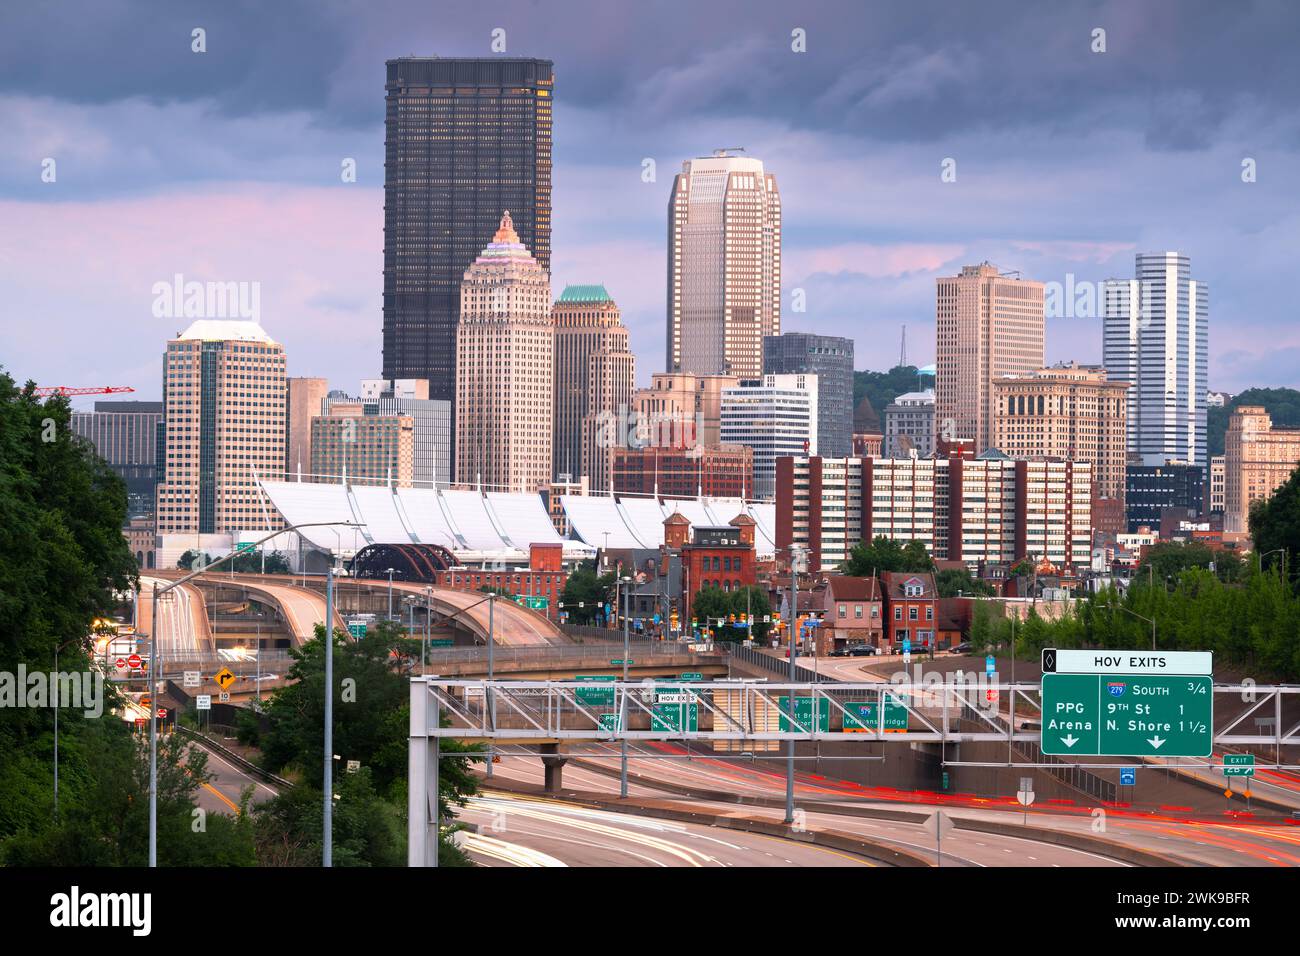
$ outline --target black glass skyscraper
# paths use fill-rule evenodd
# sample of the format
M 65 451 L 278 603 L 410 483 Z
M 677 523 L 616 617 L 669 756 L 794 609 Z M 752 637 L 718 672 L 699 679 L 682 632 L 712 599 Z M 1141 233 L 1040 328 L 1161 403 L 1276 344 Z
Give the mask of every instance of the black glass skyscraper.
M 550 60 L 511 58 L 418 58 L 387 60 L 386 104 L 383 347 L 383 378 L 428 378 L 430 399 L 455 400 L 455 336 L 463 274 L 497 231 L 504 211 L 509 210 L 520 240 L 546 271 L 550 269 L 553 65 Z
M 801 332 L 788 332 L 781 335 L 763 337 L 763 374 L 817 374 L 818 381 L 818 454 L 826 458 L 837 458 L 852 455 L 853 417 L 853 381 L 854 343 L 852 339 Z

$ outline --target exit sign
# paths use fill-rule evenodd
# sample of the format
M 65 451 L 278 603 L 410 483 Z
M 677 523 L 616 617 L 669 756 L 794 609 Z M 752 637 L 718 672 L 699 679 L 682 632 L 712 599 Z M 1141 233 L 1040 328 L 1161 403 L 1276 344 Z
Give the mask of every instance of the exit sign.
M 1223 773 L 1225 777 L 1238 776 L 1253 777 L 1255 773 L 1255 756 L 1251 754 L 1225 754 L 1223 758 Z
M 1111 674 L 1045 673 L 1042 678 L 1042 752 L 1051 755 L 1175 756 L 1206 757 L 1212 753 L 1213 727 L 1213 678 L 1204 675 L 1176 676 L 1144 674 Z

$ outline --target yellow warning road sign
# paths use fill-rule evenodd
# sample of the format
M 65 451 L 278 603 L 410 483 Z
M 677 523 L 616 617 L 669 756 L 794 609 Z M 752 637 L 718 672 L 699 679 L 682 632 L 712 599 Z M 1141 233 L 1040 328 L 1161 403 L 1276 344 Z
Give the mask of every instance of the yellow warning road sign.
M 223 667 L 213 678 L 223 690 L 228 689 L 231 684 L 236 680 L 236 676 L 227 667 Z

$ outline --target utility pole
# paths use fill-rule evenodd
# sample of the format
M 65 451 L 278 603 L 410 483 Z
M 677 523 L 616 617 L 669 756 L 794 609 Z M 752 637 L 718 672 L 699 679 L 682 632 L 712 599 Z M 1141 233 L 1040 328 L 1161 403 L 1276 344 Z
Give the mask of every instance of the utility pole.
M 797 608 L 797 579 L 799 560 L 799 548 L 791 544 L 790 549 L 791 579 L 791 613 L 789 637 L 789 681 L 793 685 L 796 680 L 796 646 L 798 613 Z M 785 824 L 794 823 L 794 783 L 795 745 L 793 737 L 787 741 L 787 775 Z M 795 691 L 792 685 L 788 699 L 790 711 L 789 727 L 794 728 L 795 701 Z M 813 720 L 817 719 L 814 711 Z
M 334 578 L 333 557 L 331 553 L 327 573 L 325 639 L 324 649 L 325 657 L 325 692 L 323 786 L 324 792 L 322 865 L 327 868 L 332 867 L 332 806 L 333 802 L 332 785 L 333 753 L 333 600 Z
M 496 595 L 495 591 L 490 591 L 488 601 L 488 656 L 489 686 L 494 678 L 494 607 Z M 489 710 L 489 724 L 495 731 L 495 698 L 490 685 L 485 700 Z M 490 740 L 488 758 L 486 762 L 486 777 L 492 777 L 492 759 L 494 755 L 494 744 Z
M 628 589 L 624 587 L 623 628 L 624 647 L 623 662 L 623 693 L 626 698 L 628 675 L 628 660 L 630 651 L 628 625 L 628 610 L 627 605 Z M 628 795 L 628 764 L 626 727 L 622 727 L 621 740 L 621 756 L 620 797 L 626 799 Z M 622 712 L 627 713 L 626 700 L 624 699 Z

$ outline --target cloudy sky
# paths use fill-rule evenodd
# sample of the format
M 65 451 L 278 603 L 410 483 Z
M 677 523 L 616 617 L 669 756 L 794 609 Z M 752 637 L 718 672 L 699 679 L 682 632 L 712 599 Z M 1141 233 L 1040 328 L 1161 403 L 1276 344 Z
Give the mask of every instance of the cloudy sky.
M 740 145 L 777 175 L 784 209 L 785 328 L 853 335 L 859 368 L 884 369 L 896 363 L 903 325 L 914 364 L 933 361 L 934 278 L 983 259 L 1041 281 L 1076 284 L 1132 275 L 1135 251 L 1178 249 L 1191 257 L 1194 277 L 1210 285 L 1211 387 L 1300 386 L 1300 338 L 1294 276 L 1300 244 L 1300 8 L 1292 2 L 1128 0 L 1068 2 L 663 2 L 606 0 L 169 2 L 52 1 L 5 5 L 0 31 L 0 365 L 39 384 L 127 384 L 156 399 L 164 341 L 186 322 L 153 316 L 153 285 L 179 274 L 194 280 L 259 282 L 263 326 L 287 347 L 291 375 L 325 375 L 339 388 L 380 374 L 384 59 L 400 55 L 491 55 L 492 30 L 504 29 L 507 55 L 552 58 L 556 73 L 553 285 L 602 281 L 624 310 L 642 380 L 663 366 L 666 205 L 672 176 L 686 157 Z M 1049 319 L 1048 359 L 1100 360 L 1100 322 L 1093 316 Z M 340 163 L 355 158 L 357 182 L 341 182 Z M 193 28 L 206 30 L 206 53 L 191 52 Z M 793 289 L 805 290 L 806 312 L 789 311 Z M 940 181 L 945 158 L 956 160 L 956 182 Z M 657 181 L 642 182 L 643 159 L 656 161 Z M 806 31 L 806 53 L 791 50 L 794 29 Z M 1242 182 L 1245 159 L 1254 160 L 1257 182 Z M 1096 29 L 1104 29 L 1105 52 L 1093 52 Z

